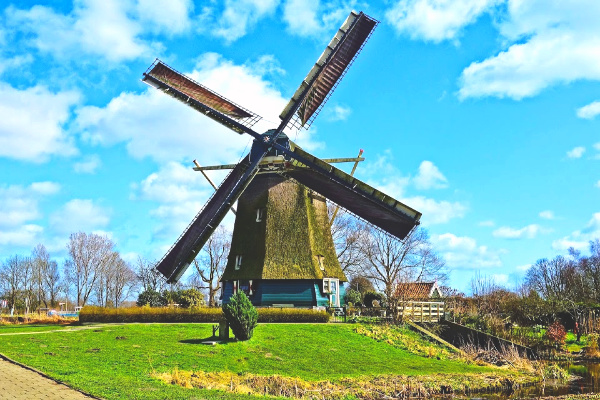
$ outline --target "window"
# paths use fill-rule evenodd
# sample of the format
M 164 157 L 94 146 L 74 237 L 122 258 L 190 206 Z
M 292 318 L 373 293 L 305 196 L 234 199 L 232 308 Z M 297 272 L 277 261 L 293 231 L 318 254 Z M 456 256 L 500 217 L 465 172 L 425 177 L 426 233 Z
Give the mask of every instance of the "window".
M 324 256 L 322 255 L 317 255 L 317 258 L 320 269 L 324 271 L 325 269 L 323 261 L 324 261 Z
M 265 209 L 263 208 L 258 208 L 260 209 L 256 209 L 256 222 L 260 222 L 262 221 L 264 217 L 264 213 Z
M 337 293 L 337 288 L 339 280 L 340 279 L 332 278 L 324 278 L 323 281 L 323 292 L 326 293 Z
M 239 270 L 241 268 L 242 260 L 242 255 L 236 255 L 235 266 L 235 270 Z

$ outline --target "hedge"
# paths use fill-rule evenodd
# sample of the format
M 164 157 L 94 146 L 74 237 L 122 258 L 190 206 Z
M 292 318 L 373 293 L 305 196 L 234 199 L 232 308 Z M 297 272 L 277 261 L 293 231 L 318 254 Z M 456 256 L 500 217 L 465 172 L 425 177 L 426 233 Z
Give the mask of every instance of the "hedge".
M 259 315 L 258 320 L 259 323 L 280 323 L 284 322 L 291 323 L 327 323 L 331 315 L 324 311 L 316 311 L 309 309 L 281 308 L 258 308 Z
M 174 308 L 153 308 L 148 306 L 127 308 L 107 308 L 92 306 L 86 306 L 80 311 L 79 322 L 114 323 L 144 323 L 148 322 L 169 323 L 215 323 L 224 317 L 221 308 L 215 308 L 201 307 L 188 309 Z M 330 315 L 324 311 L 314 311 L 310 309 L 280 308 L 258 308 L 259 316 L 258 323 L 325 323 L 329 321 Z

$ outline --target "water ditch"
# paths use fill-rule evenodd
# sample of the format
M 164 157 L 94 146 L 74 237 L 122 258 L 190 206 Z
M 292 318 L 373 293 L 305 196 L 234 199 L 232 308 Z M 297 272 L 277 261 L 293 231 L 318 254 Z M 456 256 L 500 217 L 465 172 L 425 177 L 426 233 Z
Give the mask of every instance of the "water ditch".
M 490 393 L 478 393 L 470 395 L 457 395 L 450 397 L 453 399 L 474 399 L 497 400 L 524 399 L 530 398 L 553 397 L 580 394 L 600 393 L 600 362 L 596 361 L 593 362 L 587 361 L 560 362 L 559 365 L 567 370 L 575 379 L 566 384 L 550 380 L 529 386 L 523 387 L 508 391 L 502 391 Z M 438 399 L 442 399 L 451 398 L 442 396 Z

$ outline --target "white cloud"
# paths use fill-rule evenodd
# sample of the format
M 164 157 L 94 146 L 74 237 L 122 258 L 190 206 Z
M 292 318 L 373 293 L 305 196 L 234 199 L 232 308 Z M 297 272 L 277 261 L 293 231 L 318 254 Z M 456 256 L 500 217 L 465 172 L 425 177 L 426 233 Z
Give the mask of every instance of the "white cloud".
M 515 267 L 515 271 L 516 270 L 520 272 L 525 272 L 531 268 L 532 264 L 524 264 L 526 265 L 522 265 Z
M 459 98 L 491 96 L 519 99 L 536 95 L 547 87 L 568 83 L 578 80 L 600 80 L 600 30 L 597 21 L 600 17 L 600 3 L 595 0 L 582 0 L 575 4 L 558 0 L 507 0 L 506 15 L 500 15 L 499 28 L 508 45 L 506 49 L 498 54 L 480 62 L 474 62 L 463 71 L 460 81 Z
M 509 275 L 507 274 L 492 274 L 491 277 L 496 284 L 500 286 L 506 286 L 509 282 Z
M 287 0 L 283 6 L 283 19 L 288 25 L 288 30 L 292 33 L 300 36 L 321 38 L 328 34 L 335 32 L 335 28 L 339 27 L 343 23 L 344 19 L 354 7 L 355 1 L 328 1 L 322 2 L 319 0 Z
M 178 163 L 170 162 L 156 172 L 151 174 L 139 183 L 132 186 L 132 197 L 137 200 L 157 202 L 158 206 L 150 212 L 159 222 L 154 233 L 156 237 L 174 239 L 181 233 L 199 211 L 213 191 L 201 173 L 193 171 L 190 167 L 186 167 Z M 214 171 L 206 171 L 217 186 L 221 177 Z
M 491 227 L 495 226 L 495 222 L 492 220 L 486 220 L 478 223 L 479 226 L 486 227 Z
M 501 0 L 399 0 L 391 9 L 386 12 L 385 19 L 400 33 L 407 34 L 414 38 L 437 42 L 457 38 L 462 28 L 474 22 L 482 14 L 497 4 Z
M 137 158 L 150 157 L 161 162 L 185 159 L 190 161 L 197 158 L 202 165 L 209 165 L 215 163 L 231 163 L 238 160 L 244 147 L 250 143 L 251 136 L 239 135 L 176 100 L 153 88 L 141 94 L 125 93 L 111 100 L 107 106 L 102 108 L 90 106 L 79 109 L 76 124 L 86 138 L 93 143 L 109 145 L 121 142 L 127 143 L 128 153 Z M 271 84 L 255 71 L 252 65 L 236 65 L 214 53 L 201 56 L 196 70 L 188 75 L 217 92 L 243 106 L 245 105 L 266 118 L 253 127 L 258 133 L 275 126 L 270 121 L 277 121 L 279 113 L 287 103 L 280 92 L 274 89 Z M 273 69 L 265 66 L 265 60 L 261 58 L 258 69 L 264 73 Z
M 73 164 L 74 172 L 82 174 L 91 174 L 95 173 L 97 169 L 101 166 L 102 163 L 98 155 L 90 155 L 79 161 Z
M 556 250 L 566 251 L 568 248 L 572 247 L 579 250 L 586 250 L 589 246 L 589 241 L 591 241 L 600 238 L 600 212 L 592 214 L 592 217 L 588 223 L 583 229 L 575 231 L 569 235 L 554 241 L 552 247 Z
M 595 101 L 591 103 L 578 109 L 577 109 L 576 113 L 579 118 L 587 119 L 591 119 L 595 118 L 599 113 L 600 115 L 600 101 Z
M 17 226 L 7 230 L 3 229 L 0 230 L 0 245 L 5 246 L 27 246 L 32 247 L 40 241 L 41 236 L 43 229 L 41 226 L 33 224 L 24 224 L 26 225 Z M 13 252 L 13 249 L 9 250 Z
M 2 210 L 2 216 L 0 219 L 0 246 L 27 246 L 31 247 L 40 241 L 44 228 L 38 224 L 31 223 L 43 217 L 39 204 L 42 201 L 47 197 L 56 194 L 60 189 L 60 185 L 54 182 L 44 182 L 35 182 L 27 186 L 19 185 L 12 185 L 10 186 L 0 185 L 0 210 Z M 8 247 L 4 251 L 14 251 L 13 247 Z
M 543 219 L 552 220 L 556 218 L 553 211 L 549 210 L 546 210 L 539 213 L 539 217 Z
M 325 116 L 327 120 L 332 121 L 339 121 L 346 120 L 350 115 L 352 110 L 349 107 L 340 105 L 330 105 L 326 110 L 326 114 Z
M 595 187 L 600 188 L 600 179 L 597 183 L 596 181 Z
M 274 13 L 278 5 L 279 0 L 225 0 L 224 11 L 219 15 L 214 17 L 215 21 L 212 21 L 209 31 L 214 36 L 223 38 L 226 42 L 230 43 L 245 35 L 259 20 L 268 16 Z M 208 18 L 211 14 L 206 13 Z
M 424 225 L 430 225 L 446 223 L 455 218 L 462 218 L 468 209 L 467 205 L 459 202 L 439 201 L 421 196 L 413 196 L 415 197 L 402 198 L 402 202 L 417 210 L 423 214 L 422 221 Z
M 137 11 L 144 27 L 155 32 L 161 32 L 170 35 L 182 33 L 190 29 L 191 23 L 189 16 L 194 7 L 192 0 L 137 0 Z
M 17 55 L 13 57 L 3 57 L 0 60 L 0 76 L 4 72 L 8 70 L 14 70 L 19 69 L 26 65 L 33 63 L 34 59 L 31 54 L 27 54 L 23 55 Z M 0 47 L 2 44 L 0 40 Z
M 431 240 L 435 248 L 444 258 L 448 266 L 452 268 L 471 269 L 489 268 L 502 266 L 500 255 L 504 253 L 504 250 L 494 250 L 482 245 L 478 245 L 475 239 L 468 237 L 462 237 L 449 233 L 438 235 L 432 235 Z
M 585 152 L 585 147 L 584 147 L 578 146 L 580 147 L 576 147 L 571 150 L 567 152 L 567 157 L 570 158 L 581 158 Z
M 498 238 L 513 239 L 523 239 L 525 238 L 530 239 L 535 238 L 538 234 L 543 233 L 547 233 L 550 231 L 536 224 L 531 224 L 520 229 L 503 226 L 493 231 L 493 236 Z
M 454 202 L 443 200 L 437 200 L 423 196 L 409 196 L 405 193 L 407 188 L 411 183 L 415 182 L 415 178 L 403 176 L 394 165 L 392 161 L 393 157 L 391 151 L 386 151 L 385 154 L 377 156 L 374 162 L 370 162 L 360 169 L 361 175 L 375 178 L 366 181 L 370 184 L 385 193 L 399 200 L 405 204 L 417 210 L 423 214 L 421 221 L 424 225 L 442 224 L 447 222 L 454 218 L 462 218 L 468 209 L 466 204 L 459 202 Z M 418 177 L 421 176 L 420 184 L 424 182 L 428 185 L 440 185 L 440 177 L 428 172 L 434 170 L 439 172 L 435 166 L 431 164 L 433 168 L 427 167 L 427 160 L 420 166 Z M 426 167 L 422 168 L 425 163 Z M 430 179 L 432 175 L 434 178 Z
M 64 131 L 63 126 L 70 118 L 70 109 L 79 102 L 79 95 L 74 92 L 65 92 L 53 93 L 43 86 L 38 86 L 22 90 L 16 89 L 0 81 L 0 157 L 4 157 L 30 161 L 38 163 L 47 161 L 51 155 L 57 155 L 68 156 L 76 153 L 72 138 Z
M 48 7 L 37 5 L 28 10 L 23 10 L 10 6 L 6 12 L 8 24 L 14 29 L 18 29 L 30 37 L 28 44 L 41 52 L 50 54 L 57 58 L 76 59 L 81 58 L 81 54 L 101 57 L 111 62 L 136 59 L 149 51 L 149 45 L 140 38 L 144 28 L 138 19 L 130 17 L 136 10 L 132 1 L 110 0 L 82 0 L 74 2 L 73 10 L 67 15 L 61 14 Z M 178 17 L 166 13 L 160 16 L 141 5 L 140 9 L 147 20 L 147 26 L 153 29 L 157 27 L 170 28 Z M 172 11 L 178 7 L 172 4 L 168 11 Z
M 413 180 L 416 188 L 419 189 L 444 188 L 448 186 L 448 182 L 447 179 L 432 162 L 428 161 L 423 161 L 419 167 L 419 171 L 417 175 Z
M 85 199 L 73 199 L 66 203 L 62 207 L 51 214 L 49 218 L 49 224 L 52 229 L 59 233 L 69 234 L 80 231 L 87 232 L 92 232 L 107 227 L 110 221 L 110 210 L 97 204 L 93 200 Z
M 26 186 L 18 185 L 4 186 L 0 186 L 0 208 L 2 211 L 2 216 L 0 219 L 0 230 L 7 228 L 13 229 L 32 221 L 42 218 L 42 215 L 39 209 L 39 202 L 46 197 L 57 193 L 61 189 L 59 184 L 52 182 L 36 182 Z M 33 232 L 31 229 L 27 232 Z

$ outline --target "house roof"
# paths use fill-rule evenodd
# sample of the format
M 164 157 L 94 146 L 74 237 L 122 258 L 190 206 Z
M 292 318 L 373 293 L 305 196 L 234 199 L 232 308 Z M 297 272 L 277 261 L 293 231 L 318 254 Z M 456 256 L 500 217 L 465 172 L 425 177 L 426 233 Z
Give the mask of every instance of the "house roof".
M 426 300 L 431 298 L 434 294 L 436 289 L 440 296 L 442 294 L 437 282 L 409 282 L 407 283 L 398 283 L 396 290 L 396 294 L 400 299 L 421 300 Z

